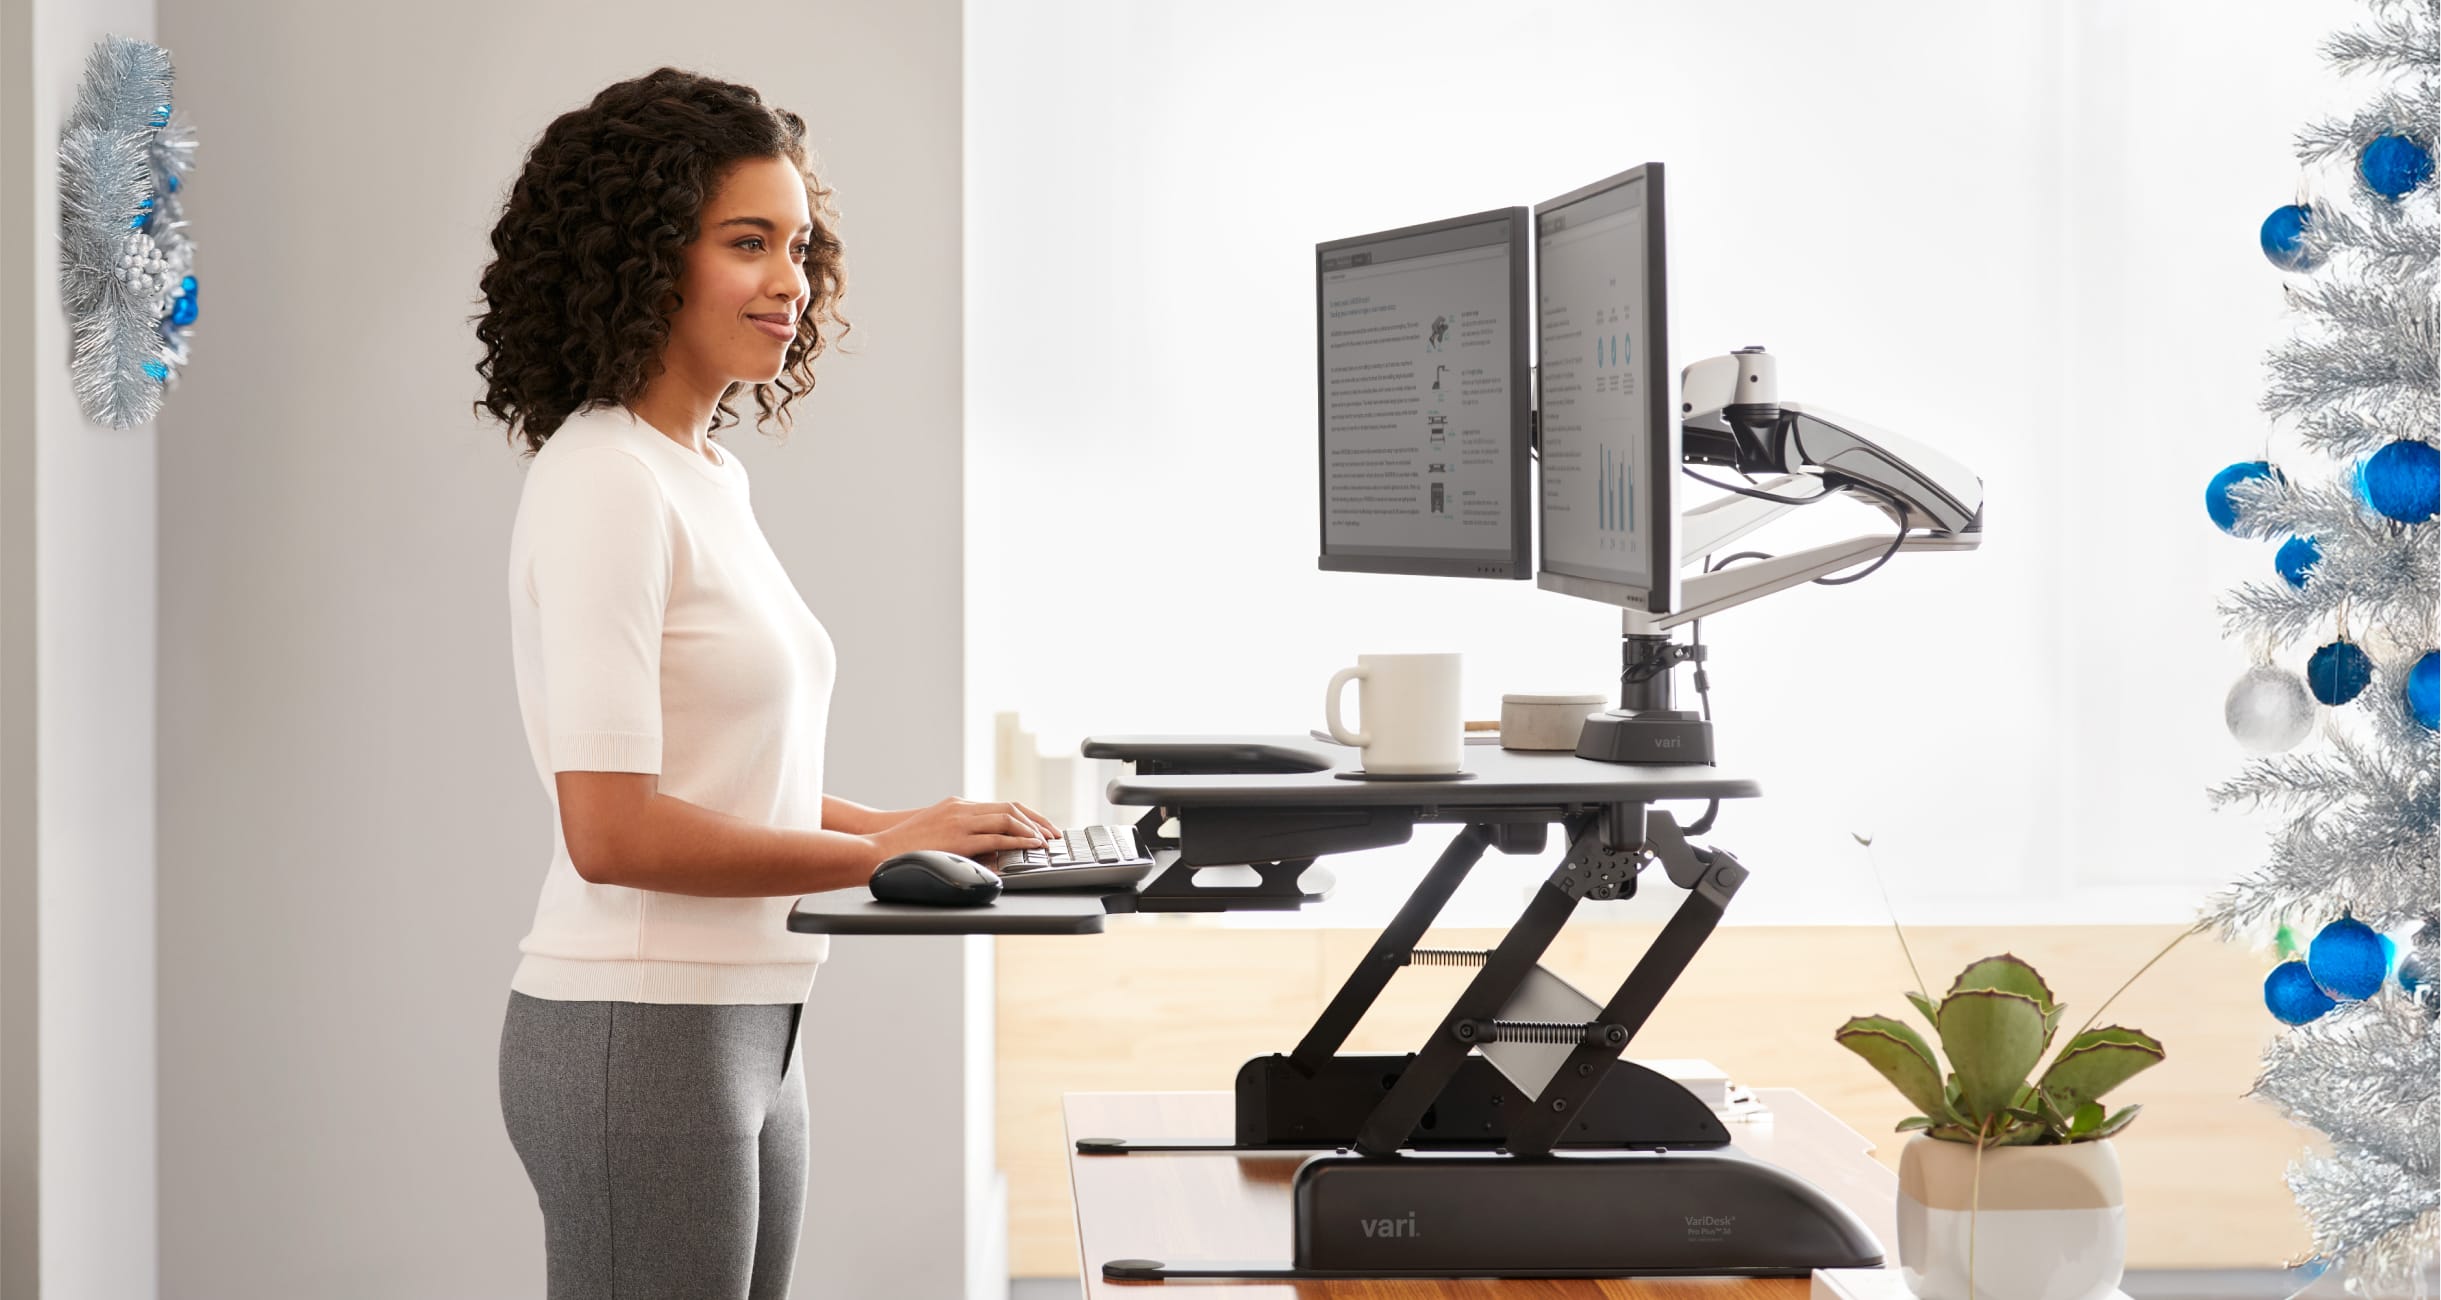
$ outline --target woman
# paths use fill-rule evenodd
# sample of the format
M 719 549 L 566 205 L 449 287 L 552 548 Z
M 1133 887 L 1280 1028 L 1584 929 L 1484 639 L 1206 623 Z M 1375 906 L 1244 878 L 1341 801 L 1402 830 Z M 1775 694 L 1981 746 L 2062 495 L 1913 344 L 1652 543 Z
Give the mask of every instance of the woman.
M 823 793 L 824 736 L 834 673 L 833 644 L 794 588 L 752 514 L 745 469 L 712 435 L 738 419 L 731 400 L 751 386 L 762 425 L 789 426 L 788 404 L 814 384 L 811 363 L 838 331 L 843 264 L 828 193 L 806 164 L 803 121 L 746 88 L 667 68 L 612 86 L 550 125 L 532 151 L 495 227 L 478 328 L 487 393 L 479 403 L 532 458 L 510 542 L 511 641 L 528 748 L 556 813 L 553 852 L 511 989 L 499 1052 L 503 1118 L 541 1202 L 552 1300 L 633 1296 L 774 1300 L 787 1294 L 804 1200 L 807 1130 L 803 1075 L 791 1049 L 826 938 L 785 929 L 794 896 L 863 884 L 885 857 L 923 847 L 972 854 L 1043 844 L 1050 827 L 1024 806 L 946 799 L 918 811 L 879 811 Z

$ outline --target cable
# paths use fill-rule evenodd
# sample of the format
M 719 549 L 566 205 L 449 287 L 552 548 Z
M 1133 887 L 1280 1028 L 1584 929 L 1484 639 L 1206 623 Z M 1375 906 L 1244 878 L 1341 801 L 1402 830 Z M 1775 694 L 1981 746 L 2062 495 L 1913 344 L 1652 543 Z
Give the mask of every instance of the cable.
M 1822 577 L 1811 580 L 1817 585 L 1845 585 L 1859 581 L 1875 572 L 1892 558 L 1910 534 L 1909 526 L 1902 525 L 1885 551 L 1866 568 L 1856 573 L 1841 577 Z
M 1707 723 L 1712 722 L 1712 711 L 1709 699 L 1708 678 L 1700 654 L 1695 661 L 1693 683 L 1698 693 L 1702 718 Z M 1703 571 L 1709 573 L 1741 561 L 1773 558 L 1769 554 L 1756 551 L 1743 551 L 1716 559 L 1708 555 L 1704 558 Z M 1706 811 L 1699 819 L 1682 829 L 1685 834 L 1700 835 L 1708 832 L 1716 822 L 1721 802 L 1715 798 L 1708 801 Z M 1700 650 L 1702 646 L 1702 621 L 1699 617 L 1691 623 L 1691 645 Z
M 1708 555 L 1704 558 L 1703 571 L 1709 574 L 1739 561 L 1774 558 L 1769 554 L 1757 551 L 1742 551 L 1716 560 Z M 1693 679 L 1701 704 L 1703 721 L 1710 722 L 1712 717 L 1708 691 L 1708 676 L 1704 670 L 1702 657 L 1697 655 Z M 1691 645 L 1699 651 L 1703 645 L 1702 634 L 1702 621 L 1699 617 L 1691 622 Z
M 1754 551 L 1743 551 L 1734 553 L 1715 562 L 1707 559 L 1705 569 L 1706 573 L 1716 571 L 1738 561 L 1751 559 L 1758 560 L 1767 560 L 1775 557 L 1769 553 Z
M 1700 654 L 1695 661 L 1693 679 L 1700 701 L 1703 721 L 1708 724 L 1713 720 L 1708 690 L 1708 679 Z M 1720 801 L 1715 798 L 1708 801 L 1706 812 L 1696 822 L 1684 828 L 1685 834 L 1700 835 L 1709 831 L 1718 815 Z M 1702 646 L 1701 619 L 1693 620 L 1691 642 L 1699 651 Z M 1712 567 L 1707 559 L 1707 572 Z
M 1899 530 L 1886 550 L 1870 565 L 1861 571 L 1842 577 L 1813 579 L 1816 585 L 1844 585 L 1858 581 L 1878 570 L 1892 558 L 1910 534 L 1912 528 L 1905 522 L 1907 515 L 1906 507 L 1887 491 L 1861 483 L 1850 484 L 1850 490 L 1866 493 L 1879 498 L 1890 508 L 1900 522 Z
M 1708 677 L 1703 666 L 1701 619 L 1693 621 L 1691 644 L 1694 652 L 1691 657 L 1693 664 L 1693 681 L 1699 697 L 1702 720 L 1709 723 L 1712 718 L 1708 692 Z
M 1817 585 L 1844 585 L 1858 581 L 1876 571 L 1892 557 L 1911 533 L 1911 528 L 1903 523 L 1899 530 L 1883 553 L 1862 571 L 1847 576 L 1818 578 L 1811 580 Z M 1743 551 L 1727 556 L 1716 562 L 1707 559 L 1704 572 L 1709 573 L 1741 560 L 1766 560 L 1776 558 L 1773 554 L 1755 551 Z M 1853 486 L 1855 490 L 1871 493 L 1896 506 L 1896 500 L 1879 491 L 1861 484 Z M 1750 495 L 1769 495 L 1754 492 Z
M 1872 495 L 1882 501 L 1900 522 L 1900 527 L 1887 549 L 1863 570 L 1846 576 L 1811 579 L 1815 585 L 1845 585 L 1859 581 L 1875 572 L 1893 557 L 1910 534 L 1906 506 L 1890 493 L 1866 483 L 1850 481 L 1842 485 L 1848 490 Z M 1838 487 L 1826 485 L 1823 490 L 1807 497 L 1792 497 L 1718 481 L 1682 465 L 1682 472 L 1692 479 L 1718 489 L 1779 504 L 1796 505 L 1811 504 L 1838 491 Z M 1791 419 L 1786 422 L 1787 431 L 1800 465 L 1811 460 L 1802 443 L 1801 422 Z M 1720 567 L 1744 558 L 1769 559 L 1771 555 L 1758 552 L 1741 552 L 1719 561 Z M 1707 561 L 1706 573 L 1718 567 Z
M 1682 467 L 1682 472 L 1692 479 L 1718 489 L 1779 504 L 1808 505 L 1833 494 L 1836 489 L 1827 489 L 1807 497 L 1791 497 L 1719 481 L 1698 473 L 1690 468 Z M 1817 585 L 1844 585 L 1858 581 L 1876 571 L 1891 559 L 1910 534 L 1910 527 L 1903 523 L 1887 549 L 1864 570 L 1848 576 L 1816 578 L 1811 581 Z M 1888 494 L 1863 484 L 1849 484 L 1850 490 L 1871 493 L 1890 505 L 1904 519 L 1904 507 Z M 1740 552 L 1722 561 L 1722 565 L 1741 559 L 1771 559 L 1771 554 L 1758 552 Z M 1710 572 L 1714 566 L 1708 565 L 1706 571 Z
M 1696 481 L 1724 491 L 1786 505 L 1810 505 L 1832 494 L 1828 489 L 1806 497 L 1791 497 L 1720 481 L 1699 473 L 1689 467 L 1682 466 L 1682 474 Z

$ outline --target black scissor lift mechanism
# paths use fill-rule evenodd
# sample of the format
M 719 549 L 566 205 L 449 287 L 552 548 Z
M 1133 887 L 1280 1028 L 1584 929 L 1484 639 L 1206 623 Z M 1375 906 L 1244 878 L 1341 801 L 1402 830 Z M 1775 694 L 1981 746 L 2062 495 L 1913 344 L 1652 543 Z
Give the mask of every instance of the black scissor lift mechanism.
M 1730 1151 L 1729 1131 L 1709 1107 L 1674 1081 L 1621 1056 L 1716 926 L 1748 872 L 1727 850 L 1690 845 L 1669 813 L 1641 803 L 1539 807 L 1286 809 L 1154 808 L 1138 826 L 1148 844 L 1171 815 L 1178 817 L 1174 893 L 1202 866 L 1261 864 L 1265 885 L 1293 907 L 1298 873 L 1322 855 L 1405 842 L 1421 820 L 1465 823 L 1292 1052 L 1250 1059 L 1236 1075 L 1234 1140 L 1160 1143 L 1084 1137 L 1075 1144 L 1084 1156 L 1311 1149 L 1294 1178 L 1295 1241 L 1293 1261 L 1107 1261 L 1102 1272 L 1113 1280 L 1446 1276 L 1805 1275 L 1815 1268 L 1880 1266 L 1880 1244 L 1855 1216 L 1788 1172 Z M 1630 898 L 1644 870 L 1657 863 L 1686 898 L 1606 1003 L 1582 1020 L 1512 1019 L 1512 1008 L 1550 1005 L 1549 989 L 1566 989 L 1539 961 L 1581 901 Z M 1541 853 L 1553 823 L 1564 829 L 1566 852 L 1497 945 L 1482 951 L 1420 948 L 1425 932 L 1485 851 Z M 1472 966 L 1476 971 L 1420 1050 L 1403 1056 L 1343 1055 L 1339 1049 L 1400 968 L 1416 964 Z M 1544 1044 L 1535 1068 L 1501 1067 L 1499 1044 Z

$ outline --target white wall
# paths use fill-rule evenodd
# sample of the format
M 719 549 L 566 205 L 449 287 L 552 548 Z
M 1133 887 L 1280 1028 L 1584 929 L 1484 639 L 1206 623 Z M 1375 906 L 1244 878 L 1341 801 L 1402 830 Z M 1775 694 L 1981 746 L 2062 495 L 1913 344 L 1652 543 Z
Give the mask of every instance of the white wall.
M 154 888 L 155 438 L 151 427 L 114 431 L 85 422 L 69 387 L 67 325 L 57 293 L 57 138 L 81 82 L 86 52 L 106 34 L 151 38 L 153 0 L 33 0 L 9 5 L 0 26 L 0 95 L 8 96 L 4 239 L 8 283 L 0 296 L 0 518 L 0 622 L 6 625 L 0 716 L 7 754 L 0 764 L 0 857 L 6 860 L 4 963 L 7 1163 L 0 1289 L 13 1296 L 106 1297 L 154 1294 L 157 1274 Z
M 33 1294 L 39 1286 L 41 1191 L 39 865 L 35 803 L 38 795 L 34 584 L 35 335 L 44 316 L 34 292 L 37 237 L 43 223 L 33 196 L 36 159 L 32 0 L 0 0 L 0 1291 L 12 1296 Z
M 1617 612 L 1516 584 L 1316 572 L 1311 248 L 1316 241 L 1552 196 L 1648 158 L 1670 165 L 1675 361 L 1766 343 L 1781 359 L 1783 391 L 1921 438 L 1973 466 L 1988 484 L 1988 542 L 1973 556 L 1907 556 L 1855 587 L 1802 589 L 1706 622 L 1723 765 L 1758 777 L 1767 798 L 1725 809 L 1715 836 L 1758 870 L 1735 914 L 1743 922 L 1876 921 L 1883 915 L 1848 832 L 1870 828 L 1902 911 L 1913 919 L 2172 921 L 2259 853 L 2259 826 L 2207 811 L 2202 792 L 2239 764 L 2218 715 L 2243 655 L 2220 642 L 2212 601 L 2234 579 L 2268 573 L 2270 548 L 2222 537 L 2198 509 L 2210 473 L 2262 452 L 2259 355 L 2288 328 L 2254 227 L 2296 191 L 2290 138 L 2317 108 L 2345 100 L 2313 50 L 2360 10 L 2342 0 L 2212 9 L 2093 0 L 2047 5 L 1762 2 L 1737 6 L 1440 3 L 1164 5 L 1065 0 L 972 14 L 971 474 L 1003 501 L 1113 500 L 1142 510 L 1141 523 L 1049 519 L 972 549 L 977 612 L 973 722 L 1012 708 L 1054 749 L 1090 732 L 1282 730 L 1319 726 L 1320 686 L 1361 650 L 1461 649 L 1468 717 L 1495 718 L 1504 691 L 1617 690 Z M 984 602 L 1043 589 L 1124 610 L 1126 632 L 1085 638 L 992 638 Z M 1342 902 L 1314 919 L 1356 925 L 1385 916 L 1446 830 L 1342 869 Z M 1482 873 L 1447 915 L 1484 924 L 1506 919 L 1542 865 Z M 1880 525 L 1864 508 L 1838 504 L 1752 540 L 1779 548 Z
M 169 0 L 161 24 L 203 139 L 193 196 L 204 304 L 189 384 L 164 417 L 162 524 L 161 941 L 162 1268 L 178 1297 L 533 1297 L 543 1290 L 542 1221 L 498 1114 L 495 1056 L 507 985 L 549 855 L 547 808 L 519 732 L 508 655 L 503 563 L 522 466 L 492 426 L 473 419 L 476 283 L 499 202 L 542 126 L 611 81 L 669 62 L 745 81 L 805 115 L 845 215 L 852 352 L 827 357 L 788 443 L 733 433 L 773 545 L 841 648 L 828 763 L 835 792 L 881 805 L 922 803 L 958 788 L 961 657 L 958 513 L 960 470 L 960 24 L 955 0 L 842 2 L 719 13 L 644 3 L 331 5 L 271 0 Z M 966 1103 L 979 1042 L 968 945 L 839 943 L 805 1019 L 815 1158 L 797 1296 L 964 1295 L 991 1254 L 988 1189 Z

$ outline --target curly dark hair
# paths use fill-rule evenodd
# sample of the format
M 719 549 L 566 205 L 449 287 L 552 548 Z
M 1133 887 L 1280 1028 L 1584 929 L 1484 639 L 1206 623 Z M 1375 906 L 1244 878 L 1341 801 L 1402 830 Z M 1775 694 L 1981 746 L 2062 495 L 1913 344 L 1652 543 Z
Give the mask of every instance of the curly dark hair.
M 811 291 L 781 373 L 770 384 L 754 384 L 759 429 L 776 418 L 783 433 L 790 427 L 789 402 L 815 385 L 811 362 L 849 325 L 835 308 L 845 282 L 831 194 L 806 161 L 804 120 L 793 112 L 766 106 L 752 88 L 665 67 L 601 90 L 586 107 L 562 114 L 545 129 L 511 190 L 490 238 L 495 255 L 480 277 L 487 310 L 473 319 L 486 354 L 476 367 L 488 389 L 473 408 L 505 423 L 512 443 L 521 437 L 530 458 L 572 414 L 594 404 L 633 401 L 656 372 L 676 307 L 683 248 L 697 237 L 702 209 L 730 168 L 756 158 L 785 158 L 804 176 L 813 228 L 803 262 Z M 737 423 L 733 385 L 719 400 L 714 430 Z

